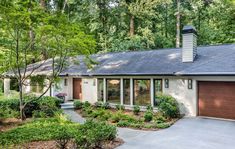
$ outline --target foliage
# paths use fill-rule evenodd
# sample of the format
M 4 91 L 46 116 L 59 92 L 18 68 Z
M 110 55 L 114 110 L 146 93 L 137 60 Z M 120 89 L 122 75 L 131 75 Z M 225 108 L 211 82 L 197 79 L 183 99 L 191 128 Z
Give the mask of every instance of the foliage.
M 59 105 L 61 101 L 57 98 L 46 96 L 43 97 L 39 100 L 33 100 L 38 97 L 32 96 L 28 96 L 24 98 L 24 102 L 26 102 L 30 101 L 30 102 L 26 104 L 25 111 L 26 117 L 33 117 L 31 116 L 38 117 L 53 117 L 58 111 L 59 113 L 61 112 L 59 109 Z M 17 99 L 5 99 L 0 100 L 0 114 L 2 118 L 10 118 L 14 117 L 18 118 L 19 116 L 19 100 Z
M 17 144 L 29 142 L 33 141 L 37 141 L 56 140 L 60 148 L 64 148 L 69 140 L 74 140 L 78 148 L 83 148 L 83 147 L 87 148 L 92 147 L 100 147 L 101 143 L 105 141 L 111 141 L 116 137 L 117 133 L 116 127 L 103 123 L 92 121 L 88 121 L 82 125 L 68 121 L 67 119 L 56 117 L 58 118 L 37 119 L 27 123 L 23 125 L 0 134 L 0 146 L 8 146 L 12 144 Z
M 74 101 L 73 105 L 74 103 L 74 108 L 77 109 L 81 109 L 83 105 L 83 103 L 79 100 L 74 100 Z
M 119 121 L 117 124 L 118 127 L 126 127 L 130 126 L 130 123 L 127 121 Z
M 176 98 L 175 100 L 172 96 L 166 95 L 159 95 L 158 97 L 157 95 L 158 105 L 159 106 L 157 106 L 160 111 L 164 114 L 164 116 L 171 118 L 175 118 L 179 117 L 180 114 L 179 110 L 179 106 L 176 100 Z
M 169 123 L 156 123 L 156 127 L 160 129 L 162 129 L 167 128 L 171 126 Z
M 152 121 L 153 117 L 153 113 L 150 111 L 146 111 L 144 115 L 144 118 L 145 122 L 149 122 Z
M 83 104 L 82 108 L 87 108 L 91 107 L 91 104 L 87 101 L 86 100 Z
M 140 107 L 138 105 L 134 105 L 133 109 L 133 113 L 136 115 L 138 115 L 140 111 Z
M 106 109 L 110 109 L 110 106 L 108 102 L 104 102 L 101 107 L 101 108 Z
M 57 131 L 63 128 L 61 127 L 66 127 L 69 129 L 73 129 L 78 127 L 79 125 L 80 124 L 75 124 L 68 121 L 61 121 L 60 119 L 56 118 L 49 118 L 45 119 L 41 119 L 33 120 L 32 122 L 26 123 L 26 124 L 10 130 L 0 134 L 0 145 L 4 145 L 17 144 L 34 141 L 36 141 L 51 140 L 56 139 L 60 132 L 61 131 Z
M 147 105 L 147 111 L 153 111 L 153 107 L 151 105 Z
M 165 123 L 167 120 L 163 115 L 159 114 L 156 116 L 155 117 L 155 122 L 159 124 L 161 123 Z
M 81 133 L 76 134 L 75 139 L 76 144 L 78 148 L 99 148 L 101 147 L 101 143 L 105 141 L 112 140 L 116 137 L 117 133 L 116 127 L 102 122 L 103 123 L 92 121 L 87 121 L 83 126 L 82 124 L 79 128 L 79 132 Z
M 123 105 L 118 104 L 115 106 L 117 110 L 121 110 L 121 111 L 125 110 L 125 106 Z

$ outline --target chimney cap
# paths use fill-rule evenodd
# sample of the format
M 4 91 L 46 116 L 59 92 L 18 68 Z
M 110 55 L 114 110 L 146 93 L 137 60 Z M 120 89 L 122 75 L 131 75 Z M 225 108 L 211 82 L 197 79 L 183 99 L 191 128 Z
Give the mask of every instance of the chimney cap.
M 197 32 L 194 26 L 190 25 L 187 25 L 183 27 L 182 34 L 193 33 L 197 35 Z

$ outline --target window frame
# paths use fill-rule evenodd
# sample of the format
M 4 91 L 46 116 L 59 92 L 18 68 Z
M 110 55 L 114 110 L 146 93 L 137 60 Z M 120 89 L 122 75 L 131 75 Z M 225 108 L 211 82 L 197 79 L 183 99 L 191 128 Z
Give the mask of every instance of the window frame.
M 151 106 L 151 89 L 152 91 L 151 86 L 151 78 L 147 79 L 149 78 L 133 78 L 133 86 L 132 84 L 133 88 L 133 94 L 132 92 L 133 96 L 133 105 L 137 105 L 135 103 L 136 96 L 135 98 L 135 81 L 138 80 L 148 80 L 150 84 L 149 94 L 150 96 L 150 100 L 149 98 L 150 103 L 149 103 Z M 149 106 L 147 105 L 138 105 L 141 106 Z
M 154 99 L 154 106 L 156 106 L 156 96 L 157 98 L 155 85 L 156 81 L 155 83 L 156 80 L 161 81 L 161 91 L 160 91 L 162 94 L 163 90 L 163 79 L 153 79 L 153 85 Z
M 105 86 L 106 88 L 105 87 L 106 95 L 106 102 L 113 104 L 121 104 L 121 78 L 106 78 L 105 84 L 106 82 Z M 119 103 L 114 103 L 109 101 L 108 98 L 108 80 L 119 80 Z
M 131 103 L 131 79 L 129 78 L 123 78 L 123 90 L 122 88 L 123 92 L 123 105 L 130 105 Z M 126 99 L 127 100 L 129 100 L 129 104 L 125 104 L 125 96 L 124 92 L 125 94 L 125 87 L 124 83 L 125 85 L 124 81 L 127 80 L 129 80 L 129 99 Z M 121 93 L 121 90 L 120 91 Z

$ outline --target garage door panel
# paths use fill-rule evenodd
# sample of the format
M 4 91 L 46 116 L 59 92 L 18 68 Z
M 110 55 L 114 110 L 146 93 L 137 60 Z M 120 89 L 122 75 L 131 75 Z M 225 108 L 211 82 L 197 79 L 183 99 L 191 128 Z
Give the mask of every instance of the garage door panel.
M 235 119 L 235 82 L 198 82 L 198 95 L 199 99 L 198 100 L 198 104 L 199 108 L 198 109 L 198 114 L 201 116 L 205 116 L 222 118 Z

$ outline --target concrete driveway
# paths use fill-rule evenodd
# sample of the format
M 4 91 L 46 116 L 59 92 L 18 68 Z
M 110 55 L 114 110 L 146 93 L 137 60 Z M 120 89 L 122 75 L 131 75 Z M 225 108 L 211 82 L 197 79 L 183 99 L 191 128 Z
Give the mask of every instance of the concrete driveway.
M 125 143 L 117 149 L 235 149 L 235 122 L 209 119 L 199 118 L 184 118 L 175 123 L 172 127 L 163 130 L 157 131 L 143 131 L 135 130 L 124 128 L 119 128 L 118 134 L 120 138 L 124 139 Z

